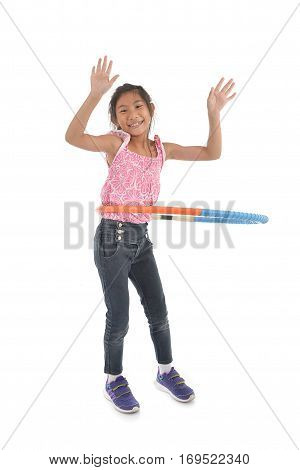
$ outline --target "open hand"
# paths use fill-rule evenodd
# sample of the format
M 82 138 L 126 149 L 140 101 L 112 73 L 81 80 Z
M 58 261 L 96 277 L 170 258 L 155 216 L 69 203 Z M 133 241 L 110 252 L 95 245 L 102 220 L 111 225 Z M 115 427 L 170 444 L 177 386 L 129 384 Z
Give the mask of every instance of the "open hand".
M 221 79 L 214 89 L 214 87 L 211 88 L 207 101 L 208 114 L 212 114 L 220 112 L 227 102 L 234 98 L 237 93 L 233 93 L 230 97 L 229 94 L 235 85 L 232 78 L 224 85 L 222 89 L 220 89 L 221 85 L 225 79 L 221 77 Z
M 109 80 L 109 76 L 111 72 L 112 65 L 112 61 L 111 59 L 107 68 L 107 56 L 105 55 L 102 67 L 101 64 L 102 59 L 100 57 L 95 71 L 95 66 L 93 66 L 91 76 L 91 96 L 98 97 L 108 91 L 120 75 L 116 75 Z

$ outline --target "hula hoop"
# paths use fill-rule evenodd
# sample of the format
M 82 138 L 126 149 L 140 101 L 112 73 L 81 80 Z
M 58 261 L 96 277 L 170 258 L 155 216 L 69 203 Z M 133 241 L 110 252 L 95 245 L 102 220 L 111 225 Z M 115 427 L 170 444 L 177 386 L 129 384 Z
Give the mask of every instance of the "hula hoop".
M 197 222 L 214 223 L 248 224 L 256 224 L 261 223 L 265 224 L 269 220 L 267 216 L 259 214 L 231 211 L 214 210 L 197 208 L 186 208 L 166 206 L 137 206 L 115 205 L 102 205 L 95 210 L 101 214 L 106 212 L 117 213 L 147 213 L 154 214 L 151 219 L 158 220 L 171 220 Z

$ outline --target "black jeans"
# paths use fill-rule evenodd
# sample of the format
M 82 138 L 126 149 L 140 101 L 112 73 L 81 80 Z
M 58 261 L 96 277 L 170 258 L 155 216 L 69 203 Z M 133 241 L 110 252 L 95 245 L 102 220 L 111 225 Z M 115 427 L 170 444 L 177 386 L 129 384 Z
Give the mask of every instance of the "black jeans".
M 134 285 L 138 293 L 148 321 L 151 336 L 154 346 L 157 362 L 161 364 L 167 364 L 172 362 L 171 342 L 167 308 L 164 294 L 153 251 L 153 245 L 148 236 L 148 223 L 142 223 L 120 222 L 115 220 L 102 218 L 96 230 L 94 238 L 94 260 L 99 273 L 107 309 L 106 316 L 106 324 L 104 338 L 104 356 L 105 360 L 104 373 L 116 375 L 122 372 L 123 347 L 124 339 L 129 327 L 129 300 L 128 277 Z

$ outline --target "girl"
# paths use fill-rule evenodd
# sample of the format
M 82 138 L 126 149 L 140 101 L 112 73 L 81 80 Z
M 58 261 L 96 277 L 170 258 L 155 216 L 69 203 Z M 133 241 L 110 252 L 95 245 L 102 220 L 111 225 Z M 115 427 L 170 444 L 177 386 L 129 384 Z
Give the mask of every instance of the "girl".
M 221 154 L 220 112 L 226 103 L 234 97 L 236 93 L 229 95 L 234 85 L 232 78 L 221 88 L 223 77 L 215 88 L 211 88 L 207 102 L 210 129 L 207 147 L 198 146 L 184 147 L 174 143 L 162 143 L 158 135 L 154 135 L 154 141 L 149 140 L 149 133 L 155 108 L 149 95 L 142 86 L 127 84 L 118 87 L 111 98 L 109 106 L 110 119 L 115 129 L 104 135 L 93 136 L 84 132 L 92 111 L 120 75 L 109 78 L 112 67 L 112 59 L 107 68 L 107 55 L 103 61 L 99 58 L 96 70 L 92 67 L 91 80 L 91 92 L 70 124 L 65 136 L 67 143 L 86 150 L 107 153 L 108 175 L 101 192 L 102 205 L 154 205 L 158 198 L 160 186 L 160 172 L 165 161 L 169 159 L 184 160 L 217 160 Z M 129 327 L 129 302 L 128 277 L 137 290 L 147 318 L 158 364 L 156 383 L 160 389 L 167 392 L 175 399 L 181 402 L 190 402 L 195 396 L 194 391 L 189 387 L 174 367 L 173 362 L 168 314 L 164 294 L 153 251 L 153 245 L 148 236 L 148 224 L 151 219 L 151 214 L 115 213 L 105 212 L 96 230 L 94 240 L 94 260 L 100 277 L 107 309 L 104 339 L 104 373 L 107 374 L 104 393 L 118 411 L 129 413 L 138 411 L 140 406 L 130 390 L 127 380 L 122 374 L 123 342 Z

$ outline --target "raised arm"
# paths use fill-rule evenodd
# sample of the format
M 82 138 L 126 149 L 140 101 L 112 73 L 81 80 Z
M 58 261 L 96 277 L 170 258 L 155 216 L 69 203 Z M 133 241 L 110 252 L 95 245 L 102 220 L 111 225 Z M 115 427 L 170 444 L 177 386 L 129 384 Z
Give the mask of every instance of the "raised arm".
M 105 56 L 102 68 L 101 65 L 101 58 L 99 58 L 97 68 L 93 67 L 91 75 L 91 91 L 87 98 L 82 105 L 72 120 L 65 134 L 65 140 L 70 144 L 83 149 L 91 151 L 100 152 L 113 153 L 119 142 L 119 138 L 111 135 L 104 135 L 96 136 L 85 133 L 86 127 L 91 114 L 103 96 L 108 90 L 119 76 L 120 75 L 116 75 L 109 81 L 109 76 L 112 66 L 112 62 L 111 60 L 107 69 L 107 56 Z
M 209 135 L 207 143 L 207 146 L 183 146 L 173 143 L 168 142 L 164 143 L 166 154 L 166 159 L 171 159 L 189 161 L 200 161 L 215 160 L 221 157 L 222 142 L 222 138 L 220 122 L 220 112 L 227 102 L 233 98 L 236 94 L 228 96 L 234 85 L 234 83 L 232 79 L 228 81 L 226 85 L 220 90 L 221 85 L 224 79 L 223 77 L 215 87 L 211 88 L 207 101 L 209 125 Z

